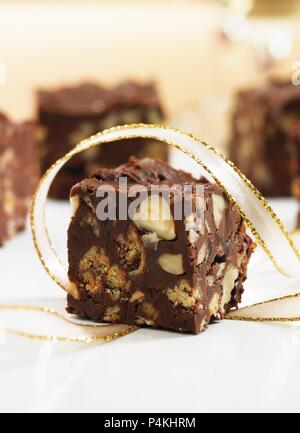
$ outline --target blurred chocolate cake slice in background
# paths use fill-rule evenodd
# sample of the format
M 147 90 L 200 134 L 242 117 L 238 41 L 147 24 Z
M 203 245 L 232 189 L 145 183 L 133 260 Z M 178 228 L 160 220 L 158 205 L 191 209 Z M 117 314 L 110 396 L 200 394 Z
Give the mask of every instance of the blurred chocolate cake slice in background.
M 38 178 L 38 164 L 36 134 L 36 126 L 34 122 L 13 123 L 4 115 L 0 113 L 0 245 L 2 245 L 25 227 L 26 218 L 32 195 L 36 186 Z
M 40 147 L 41 171 L 45 172 L 54 162 L 69 151 L 82 140 L 100 131 L 114 126 L 135 123 L 162 123 L 164 119 L 164 111 L 155 84 L 151 82 L 143 84 L 135 82 L 124 82 L 113 87 L 104 87 L 91 83 L 87 83 L 72 87 L 67 87 L 54 90 L 39 90 L 38 95 L 38 114 L 41 140 Z M 166 145 L 151 140 L 138 138 L 131 140 L 124 140 L 120 143 L 108 143 L 84 153 L 72 159 L 56 178 L 50 194 L 53 198 L 68 199 L 70 188 L 78 181 L 92 174 L 96 167 L 115 167 L 127 161 L 130 155 L 141 157 L 147 156 L 167 160 L 168 150 Z
M 232 120 L 232 128 L 229 146 L 229 157 L 265 196 L 289 196 L 291 192 L 291 185 L 294 178 L 300 174 L 300 86 L 295 86 L 289 81 L 271 80 L 264 86 L 241 91 L 236 96 Z

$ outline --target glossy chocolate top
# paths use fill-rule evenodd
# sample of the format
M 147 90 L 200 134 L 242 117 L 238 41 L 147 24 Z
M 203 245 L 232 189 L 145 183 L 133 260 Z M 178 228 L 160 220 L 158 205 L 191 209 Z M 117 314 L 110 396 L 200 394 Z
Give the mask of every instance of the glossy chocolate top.
M 71 197 L 81 192 L 84 193 L 93 193 L 101 184 L 116 184 L 121 177 L 126 177 L 129 184 L 151 185 L 167 185 L 171 186 L 176 184 L 180 185 L 187 184 L 208 184 L 208 181 L 203 177 L 198 180 L 192 177 L 192 175 L 184 171 L 175 169 L 166 163 L 162 161 L 147 158 L 139 160 L 132 155 L 127 163 L 115 169 L 100 169 L 90 178 L 85 179 L 73 187 L 71 193 Z

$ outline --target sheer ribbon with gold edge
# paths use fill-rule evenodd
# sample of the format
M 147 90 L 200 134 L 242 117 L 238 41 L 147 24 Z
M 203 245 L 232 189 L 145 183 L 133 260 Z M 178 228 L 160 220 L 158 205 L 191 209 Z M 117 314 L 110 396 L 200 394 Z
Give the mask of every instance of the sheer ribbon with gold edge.
M 168 144 L 188 155 L 193 159 L 223 188 L 225 193 L 240 212 L 252 233 L 278 271 L 287 276 L 300 276 L 300 254 L 289 234 L 268 203 L 245 176 L 229 161 L 215 149 L 197 137 L 172 128 L 156 125 L 135 124 L 117 127 L 106 130 L 80 142 L 76 147 L 52 166 L 41 179 L 33 199 L 31 210 L 31 225 L 34 243 L 38 255 L 45 269 L 52 279 L 65 290 L 67 289 L 68 279 L 67 273 L 54 248 L 49 237 L 45 222 L 45 205 L 50 187 L 55 177 L 63 166 L 74 156 L 84 151 L 108 142 L 114 142 L 132 138 L 144 138 L 155 139 Z M 296 315 L 291 317 L 272 316 L 275 306 L 292 299 L 298 301 L 299 294 L 288 297 L 268 301 L 259 305 L 251 306 L 229 314 L 227 318 L 233 320 L 252 320 L 281 321 L 300 320 Z
M 14 328 L 6 327 L 2 328 L 0 325 L 0 331 L 1 331 L 21 337 L 29 338 L 33 340 L 40 341 L 74 343 L 83 343 L 87 344 L 105 342 L 109 342 L 127 335 L 138 329 L 138 327 L 122 325 L 109 325 L 97 326 L 97 324 L 90 322 L 81 322 L 71 321 L 72 323 L 89 328 L 97 328 L 98 334 L 90 334 L 86 336 L 77 336 L 55 335 L 38 334 Z M 33 305 L 24 305 L 2 304 L 0 306 L 0 310 L 16 311 L 28 311 L 38 313 L 44 313 L 69 322 L 70 321 L 65 314 L 48 307 Z

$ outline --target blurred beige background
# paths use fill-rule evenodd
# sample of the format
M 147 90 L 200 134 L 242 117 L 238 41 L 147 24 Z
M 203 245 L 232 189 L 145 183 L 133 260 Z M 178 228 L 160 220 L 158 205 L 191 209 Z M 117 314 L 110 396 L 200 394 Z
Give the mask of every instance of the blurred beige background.
M 243 40 L 229 41 L 222 36 L 223 11 L 215 1 L 165 1 L 26 1 L 0 1 L 0 63 L 6 64 L 6 85 L 0 87 L 0 109 L 17 118 L 32 116 L 34 112 L 34 89 L 40 86 L 52 86 L 92 79 L 108 83 L 127 78 L 154 79 L 158 81 L 169 114 L 179 126 L 186 124 L 186 129 L 193 129 L 199 112 L 199 123 L 207 139 L 219 140 L 224 133 L 224 113 L 234 89 L 252 82 L 259 82 L 263 76 L 253 54 L 253 48 Z M 288 58 L 280 65 L 280 69 L 290 75 L 293 62 L 300 59 L 299 43 L 295 37 L 295 44 Z M 297 33 L 298 18 L 292 23 L 293 31 Z M 192 116 L 185 114 L 195 112 Z

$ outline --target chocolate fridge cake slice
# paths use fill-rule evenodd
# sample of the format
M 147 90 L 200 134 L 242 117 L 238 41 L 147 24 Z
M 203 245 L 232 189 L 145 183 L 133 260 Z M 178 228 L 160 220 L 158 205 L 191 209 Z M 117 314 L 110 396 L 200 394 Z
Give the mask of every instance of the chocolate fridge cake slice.
M 97 321 L 149 326 L 185 332 L 198 333 L 205 330 L 210 321 L 223 318 L 226 312 L 240 303 L 249 259 L 254 247 L 239 213 L 225 197 L 221 189 L 203 178 L 196 180 L 190 174 L 176 170 L 163 162 L 147 158 L 141 160 L 131 157 L 128 163 L 116 169 L 101 169 L 93 176 L 75 185 L 71 192 L 73 215 L 68 234 L 69 263 L 68 312 Z

